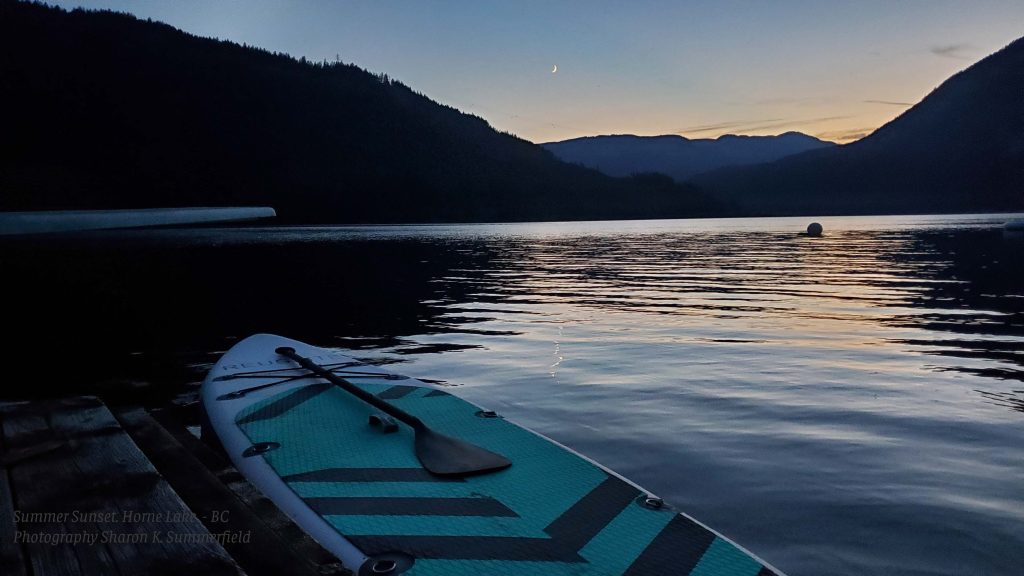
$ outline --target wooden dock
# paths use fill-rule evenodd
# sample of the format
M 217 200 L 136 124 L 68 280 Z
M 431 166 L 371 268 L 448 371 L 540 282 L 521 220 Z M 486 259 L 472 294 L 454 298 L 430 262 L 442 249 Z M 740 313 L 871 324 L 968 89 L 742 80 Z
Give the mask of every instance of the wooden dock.
M 315 576 L 350 574 L 336 559 L 303 532 L 243 478 L 224 456 L 191 434 L 170 409 L 151 413 L 139 407 L 118 407 L 112 411 L 96 397 L 79 397 L 57 400 L 0 404 L 0 574 L 7 576 L 83 575 L 87 576 L 194 575 Z

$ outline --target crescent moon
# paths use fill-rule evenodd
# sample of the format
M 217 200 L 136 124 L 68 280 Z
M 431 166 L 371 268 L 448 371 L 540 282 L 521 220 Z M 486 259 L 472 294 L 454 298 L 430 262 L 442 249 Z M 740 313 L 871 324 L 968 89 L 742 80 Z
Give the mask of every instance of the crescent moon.
M 553 74 L 557 73 L 558 69 L 557 65 L 554 65 L 552 70 L 551 73 Z

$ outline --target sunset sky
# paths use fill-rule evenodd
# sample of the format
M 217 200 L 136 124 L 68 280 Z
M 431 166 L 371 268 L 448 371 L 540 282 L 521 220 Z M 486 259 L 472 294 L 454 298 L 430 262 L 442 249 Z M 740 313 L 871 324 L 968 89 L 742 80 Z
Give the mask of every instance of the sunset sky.
M 94 0 L 57 2 L 58 6 L 114 9 L 166 22 L 194 34 L 216 37 L 318 60 L 339 58 L 374 72 L 382 72 L 439 101 L 485 118 L 495 127 L 537 142 L 608 133 L 679 134 L 697 139 L 729 133 L 772 134 L 796 130 L 839 142 L 853 141 L 893 118 L 954 73 L 1024 35 L 1024 3 L 1020 0 L 811 1 L 599 2 L 342 2 L 298 1 L 223 2 L 183 0 Z

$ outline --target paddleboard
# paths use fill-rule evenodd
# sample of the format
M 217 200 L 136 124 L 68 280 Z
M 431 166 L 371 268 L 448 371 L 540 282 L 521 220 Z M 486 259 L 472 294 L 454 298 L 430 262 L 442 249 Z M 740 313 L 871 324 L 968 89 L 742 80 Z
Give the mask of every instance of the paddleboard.
M 452 394 L 448 389 L 365 364 L 337 350 L 314 347 L 276 335 L 256 334 L 236 344 L 213 366 L 202 387 L 202 402 L 210 426 L 239 471 L 318 542 L 357 575 L 456 576 L 460 575 L 631 576 L 767 576 L 781 573 L 731 541 L 628 480 L 564 446 Z M 276 352 L 286 346 L 359 388 L 420 419 L 433 430 L 504 456 L 512 464 L 500 470 L 466 476 L 440 476 L 425 470 L 415 453 L 413 429 Z

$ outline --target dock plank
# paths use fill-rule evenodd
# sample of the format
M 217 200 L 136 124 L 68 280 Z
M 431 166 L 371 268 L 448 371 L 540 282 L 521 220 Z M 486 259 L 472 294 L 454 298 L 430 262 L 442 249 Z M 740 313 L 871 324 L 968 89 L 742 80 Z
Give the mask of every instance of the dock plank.
M 4 567 L 3 573 L 12 576 L 27 576 L 26 557 L 22 546 L 16 542 L 16 524 L 14 518 L 14 502 L 10 487 L 10 476 L 7 456 L 13 452 L 8 449 L 8 444 L 2 432 L 2 423 L 3 413 L 0 411 L 0 452 L 3 456 L 0 460 L 0 566 Z
M 141 407 L 115 410 L 116 417 L 154 465 L 211 530 L 246 530 L 252 535 L 249 543 L 225 543 L 224 547 L 250 576 L 275 576 L 279 574 L 294 576 L 316 576 L 349 574 L 334 557 L 317 544 L 274 507 L 272 503 L 256 493 L 250 492 L 252 488 L 238 473 L 181 426 L 163 426 Z M 246 490 L 236 491 L 227 485 L 235 482 L 249 486 Z M 180 428 L 179 435 L 172 434 L 169 429 Z
M 57 453 L 47 452 L 32 458 L 7 458 L 13 512 L 58 512 L 51 503 L 59 499 L 69 480 L 67 466 L 55 465 Z M 17 453 L 25 454 L 33 451 L 36 445 L 58 440 L 50 426 L 45 412 L 38 403 L 4 408 L 2 427 L 7 456 Z M 30 571 L 34 574 L 47 574 L 70 575 L 82 573 L 75 545 L 52 545 L 48 543 L 30 542 L 21 544 Z M 68 533 L 62 522 L 48 521 L 14 523 L 10 530 L 28 535 L 41 534 L 56 538 Z M 5 540 L 1 545 L 7 548 L 19 543 Z
M 121 427 L 105 405 L 96 398 L 79 398 L 0 408 L 5 449 L 18 450 L 23 457 L 7 465 L 13 509 L 26 513 L 67 513 L 62 517 L 36 523 L 21 522 L 15 528 L 56 537 L 90 534 L 97 538 L 94 542 L 51 544 L 27 544 L 23 547 L 32 574 L 106 574 L 128 576 L 139 574 L 205 574 L 238 576 L 245 573 L 194 516 Z M 93 516 L 84 520 L 73 516 L 74 512 Z M 32 453 L 33 448 L 45 444 L 47 449 Z

